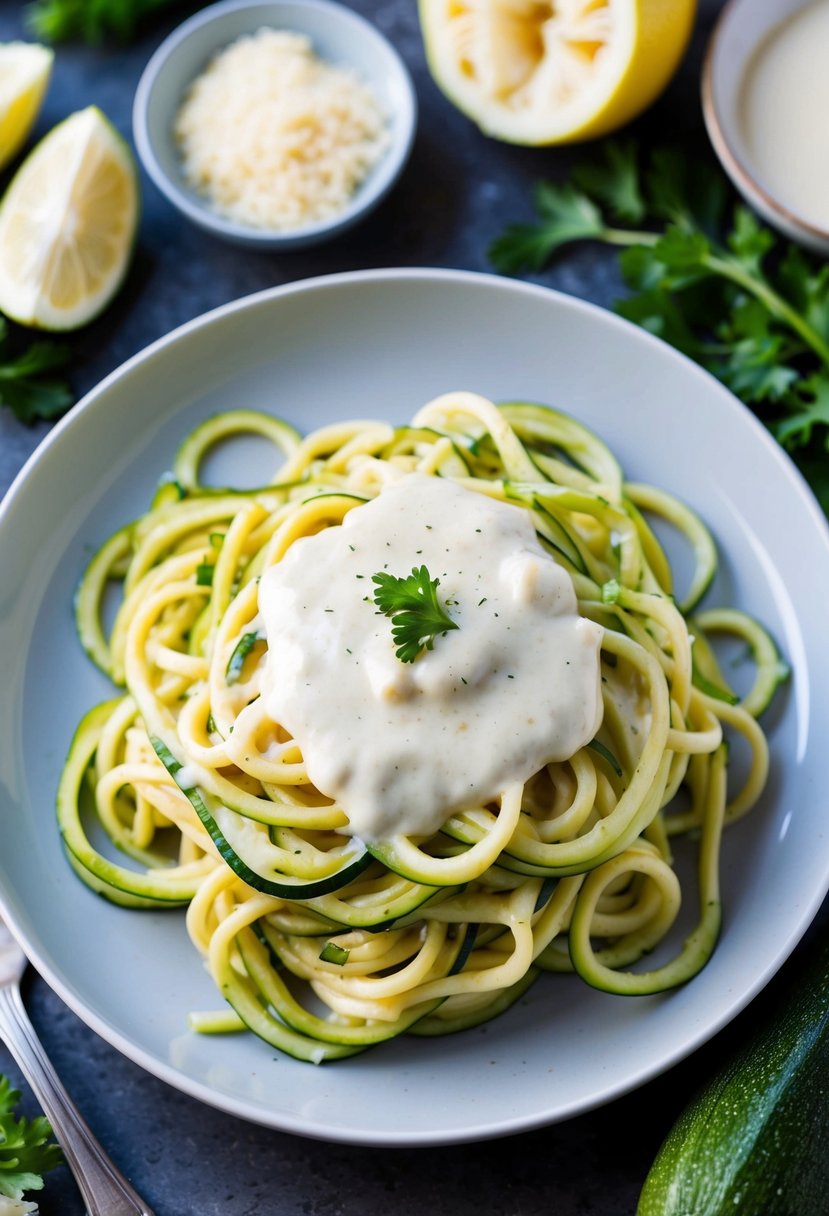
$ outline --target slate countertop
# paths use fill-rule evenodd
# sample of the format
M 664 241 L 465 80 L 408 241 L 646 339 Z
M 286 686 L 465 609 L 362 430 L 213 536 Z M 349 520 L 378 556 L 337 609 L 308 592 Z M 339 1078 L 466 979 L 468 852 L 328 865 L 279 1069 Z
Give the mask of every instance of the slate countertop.
M 756 1018 L 777 1001 L 808 950 L 803 946 L 767 991 L 725 1032 L 670 1073 L 598 1111 L 546 1129 L 493 1142 L 428 1150 L 354 1148 L 300 1139 L 237 1120 L 179 1093 L 138 1068 L 91 1032 L 32 972 L 23 991 L 34 1024 L 63 1079 L 102 1143 L 159 1216 L 496 1216 L 627 1216 L 635 1211 L 637 1195 L 660 1141 L 696 1085 L 744 1040 Z M 73 339 L 73 382 L 79 396 L 136 351 L 189 319 L 229 300 L 269 286 L 324 273 L 387 265 L 454 267 L 487 272 L 487 244 L 507 221 L 529 218 L 531 185 L 541 176 L 563 177 L 580 151 L 514 148 L 486 139 L 442 98 L 426 71 L 414 0 L 349 0 L 393 41 L 413 72 L 420 106 L 419 130 L 411 161 L 396 191 L 366 223 L 331 243 L 285 256 L 249 252 L 216 242 L 181 219 L 145 178 L 142 222 L 135 260 L 126 288 L 101 320 Z M 141 70 L 160 39 L 190 9 L 184 3 L 128 49 L 60 47 L 38 134 L 75 109 L 94 102 L 128 135 L 133 92 Z M 644 143 L 669 142 L 691 149 L 706 148 L 698 95 L 699 65 L 720 0 L 702 0 L 693 44 L 669 92 L 632 130 Z M 586 245 L 571 251 L 535 280 L 605 306 L 622 290 L 612 250 Z M 0 409 L 0 494 L 49 427 L 25 428 Z M 39 1204 L 43 1216 L 82 1216 L 83 1204 L 65 1166 L 49 1176 Z M 0 0 L 0 42 L 25 36 L 22 5 Z M 19 1082 L 19 1073 L 0 1044 L 0 1070 Z M 31 1116 L 38 1109 L 27 1091 L 22 1108 Z

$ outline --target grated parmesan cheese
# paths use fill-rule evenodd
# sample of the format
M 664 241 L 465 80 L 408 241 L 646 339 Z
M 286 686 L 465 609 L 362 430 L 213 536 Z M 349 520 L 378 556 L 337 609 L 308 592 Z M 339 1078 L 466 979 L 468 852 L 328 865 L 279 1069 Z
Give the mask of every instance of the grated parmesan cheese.
M 180 149 L 185 180 L 223 216 L 250 226 L 280 230 L 295 229 L 330 219 L 345 209 L 359 184 L 386 150 L 389 141 L 387 125 L 376 97 L 351 69 L 325 62 L 314 53 L 310 39 L 303 35 L 265 28 L 240 38 L 216 56 L 188 90 L 175 121 L 174 134 Z

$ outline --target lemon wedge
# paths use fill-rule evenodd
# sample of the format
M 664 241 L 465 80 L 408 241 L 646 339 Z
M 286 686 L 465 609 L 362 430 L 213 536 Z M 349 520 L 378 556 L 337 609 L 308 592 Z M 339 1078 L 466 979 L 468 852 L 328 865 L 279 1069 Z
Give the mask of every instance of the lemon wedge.
M 428 62 L 436 83 L 455 104 L 491 136 L 516 144 L 541 145 L 573 142 L 598 137 L 620 127 L 648 106 L 668 83 L 678 65 L 692 29 L 696 0 L 420 0 L 419 15 Z
M 0 168 L 6 165 L 22 146 L 34 123 L 41 106 L 50 78 L 54 55 L 51 50 L 38 44 L 18 42 L 0 44 Z
M 74 114 L 55 127 L 29 154 L 13 179 L 0 205 L 0 310 L 16 322 L 49 330 L 70 330 L 87 323 L 105 307 L 121 283 L 131 255 L 138 218 L 139 194 L 135 164 L 129 148 L 99 109 L 91 106 Z

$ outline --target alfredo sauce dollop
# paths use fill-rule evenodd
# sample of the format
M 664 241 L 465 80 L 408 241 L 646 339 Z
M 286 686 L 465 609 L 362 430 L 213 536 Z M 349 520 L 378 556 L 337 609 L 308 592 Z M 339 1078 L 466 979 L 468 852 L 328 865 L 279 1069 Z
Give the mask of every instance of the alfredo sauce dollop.
M 602 714 L 599 656 L 602 628 L 579 615 L 572 579 L 539 545 L 529 513 L 437 477 L 409 473 L 385 488 L 376 499 L 349 512 L 341 525 L 295 542 L 281 561 L 262 574 L 258 603 L 269 646 L 262 692 L 268 714 L 298 741 L 313 785 L 343 808 L 352 833 L 368 840 L 430 835 L 456 810 L 489 802 L 514 782 L 526 780 L 546 763 L 567 759 L 596 734 Z M 397 658 L 390 617 L 378 612 L 372 575 L 382 571 L 403 578 L 422 565 L 438 583 L 437 597 L 455 625 L 408 664 Z

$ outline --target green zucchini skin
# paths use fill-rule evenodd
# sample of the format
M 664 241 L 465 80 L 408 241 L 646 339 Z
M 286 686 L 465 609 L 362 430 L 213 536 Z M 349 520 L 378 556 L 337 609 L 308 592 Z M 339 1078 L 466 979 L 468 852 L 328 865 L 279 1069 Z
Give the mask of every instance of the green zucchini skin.
M 829 948 L 824 947 L 811 967 L 790 988 L 779 1011 L 736 1058 L 721 1070 L 688 1106 L 669 1133 L 646 1180 L 637 1209 L 637 1216 L 788 1216 L 818 1216 L 829 1211 Z
M 253 862 L 249 863 L 225 837 L 228 828 L 220 829 L 215 817 L 219 810 L 229 810 L 207 791 L 197 786 L 184 787 L 179 782 L 178 774 L 183 766 L 172 754 L 164 742 L 156 737 L 151 737 L 152 746 L 165 768 L 190 802 L 223 859 L 238 877 L 256 890 L 283 899 L 309 899 L 341 889 L 371 864 L 371 857 L 366 848 L 359 842 L 337 871 L 318 878 L 301 878 L 285 873 L 281 878 L 269 877 L 260 873 Z

